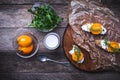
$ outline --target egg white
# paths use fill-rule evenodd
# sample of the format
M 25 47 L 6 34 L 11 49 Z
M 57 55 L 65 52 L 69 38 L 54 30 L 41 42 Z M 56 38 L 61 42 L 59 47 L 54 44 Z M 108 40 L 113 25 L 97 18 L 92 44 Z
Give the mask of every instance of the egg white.
M 68 53 L 72 55 L 75 51 L 74 52 L 75 48 L 74 50 L 75 46 L 74 48 L 75 45 L 74 44 L 72 50 L 68 51 L 70 52 Z
M 104 40 L 101 40 L 100 44 L 103 49 L 107 49 L 108 45 L 106 45 Z
M 71 55 L 75 53 L 75 46 L 74 44 L 72 50 L 69 51 L 70 56 Z M 77 62 L 79 63 L 83 63 L 84 61 L 84 56 L 83 59 Z
M 102 26 L 102 30 L 101 34 L 106 34 L 107 31 L 105 27 Z
M 82 30 L 83 30 L 87 32 L 90 32 L 90 29 L 93 24 L 94 23 L 87 23 L 83 25 L 82 24 L 82 28 L 81 26 Z M 106 28 L 102 26 L 102 32 L 99 34 L 105 34 L 107 32 Z
M 89 32 L 90 32 L 90 29 L 92 25 L 91 23 L 87 23 L 83 25 L 82 24 L 82 28 L 81 26 L 82 30 Z
M 74 52 L 73 48 L 72 50 L 68 51 L 70 52 L 68 53 L 72 55 Z
M 77 62 L 79 63 L 83 63 L 84 61 L 84 56 L 83 59 Z

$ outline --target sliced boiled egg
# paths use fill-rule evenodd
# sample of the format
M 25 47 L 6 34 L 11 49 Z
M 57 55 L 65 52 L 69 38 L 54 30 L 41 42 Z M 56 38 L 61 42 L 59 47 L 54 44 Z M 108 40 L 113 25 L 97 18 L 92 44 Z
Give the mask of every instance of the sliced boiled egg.
M 101 39 L 100 44 L 103 49 L 107 49 L 107 45 L 106 45 L 104 40 L 102 40 Z
M 83 63 L 84 62 L 84 58 L 83 54 L 80 50 L 76 45 L 73 45 L 72 51 L 71 49 L 69 52 L 69 53 L 71 56 L 72 60 L 79 63 Z
M 105 27 L 103 27 L 103 25 L 99 23 L 87 23 L 81 26 L 83 27 L 80 28 L 83 28 L 81 29 L 87 32 L 90 32 L 95 35 L 101 34 L 105 34 L 107 31 Z
M 112 41 L 102 40 L 97 40 L 95 41 L 96 45 L 109 52 L 114 52 L 112 53 L 120 52 L 120 43 Z
M 116 42 L 109 42 L 109 44 L 107 48 L 109 52 L 116 52 L 120 51 L 120 45 L 119 47 L 120 43 Z

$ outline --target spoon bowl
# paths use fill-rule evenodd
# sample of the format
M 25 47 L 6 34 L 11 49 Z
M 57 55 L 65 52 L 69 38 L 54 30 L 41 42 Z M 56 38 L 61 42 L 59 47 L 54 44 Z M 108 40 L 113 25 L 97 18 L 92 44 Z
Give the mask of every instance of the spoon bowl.
M 62 65 L 68 66 L 69 64 L 69 62 L 65 62 L 57 61 L 52 59 L 46 58 L 48 57 L 44 55 L 40 55 L 38 58 L 38 59 L 40 62 L 44 62 L 48 61 L 60 64 L 64 64 Z
M 41 55 L 41 57 L 40 55 L 38 59 L 40 60 L 38 61 L 45 62 L 47 61 L 47 57 L 43 55 Z

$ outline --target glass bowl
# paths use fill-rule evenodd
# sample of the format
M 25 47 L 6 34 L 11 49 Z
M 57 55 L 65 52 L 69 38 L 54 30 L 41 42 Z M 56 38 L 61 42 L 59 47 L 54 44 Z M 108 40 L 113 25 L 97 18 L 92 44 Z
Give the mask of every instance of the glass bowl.
M 51 6 L 49 4 L 45 3 L 42 2 L 40 3 L 40 2 L 36 2 L 32 7 L 31 9 L 32 11 L 35 11 L 35 7 L 39 7 L 43 5 L 45 6 L 45 5 L 49 5 L 49 8 L 54 11 L 59 18 L 60 19 L 62 20 L 57 23 L 55 25 L 52 26 L 47 26 L 47 27 L 50 27 L 48 30 L 47 28 L 40 28 L 40 27 L 36 27 L 34 25 L 30 25 L 30 27 L 32 27 L 39 30 L 39 31 L 41 31 L 41 32 L 49 32 L 56 28 L 59 25 L 59 23 L 61 23 L 63 18 L 60 17 L 57 13 L 56 10 Z M 32 21 L 31 24 L 32 24 L 33 21 L 34 21 L 34 19 L 37 19 L 35 18 L 36 15 L 35 14 L 30 15 L 32 16 Z M 56 18 L 56 22 L 57 22 L 57 18 Z M 46 22 L 44 22 L 44 24 L 46 24 Z M 30 12 L 30 11 L 29 12 Z M 56 16 L 55 16 L 56 17 Z M 53 20 L 53 19 L 52 19 Z M 42 22 L 43 23 L 43 22 Z M 43 27 L 43 26 L 42 27 Z
M 38 41 L 36 37 L 32 34 L 30 33 L 23 33 L 18 35 L 14 38 L 13 42 L 13 46 L 17 55 L 20 57 L 25 58 L 29 58 L 35 55 L 37 52 L 39 48 Z M 31 37 L 33 41 L 33 49 L 31 53 L 27 54 L 25 54 L 18 50 L 18 46 L 19 47 L 17 42 L 17 38 L 22 35 L 27 35 Z
M 49 33 L 44 37 L 43 43 L 46 48 L 50 50 L 54 50 L 58 48 L 60 44 L 60 38 L 58 34 L 53 32 Z

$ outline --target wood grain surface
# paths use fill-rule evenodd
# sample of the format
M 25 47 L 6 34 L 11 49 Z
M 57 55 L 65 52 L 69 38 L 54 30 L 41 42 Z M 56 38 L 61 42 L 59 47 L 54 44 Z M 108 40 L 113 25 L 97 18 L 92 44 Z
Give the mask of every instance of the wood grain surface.
M 53 4 L 64 4 L 68 3 L 68 0 L 51 0 L 53 1 L 49 0 L 1 0 L 0 3 L 1 4 L 34 4 L 36 2 L 43 2 Z
M 27 59 L 19 58 L 21 57 L 17 56 L 13 48 L 12 49 L 12 45 L 10 45 L 12 41 L 11 37 L 15 34 L 15 31 L 19 28 L 1 28 L 0 30 L 0 34 L 3 36 L 0 36 L 0 42 L 1 40 L 0 47 L 0 80 L 79 80 L 77 79 L 86 80 L 119 80 L 120 78 L 119 76 L 120 74 L 119 72 L 112 71 L 96 72 L 92 73 L 84 71 L 73 66 L 74 65 L 70 63 L 70 65 L 66 67 L 66 66 L 49 62 L 41 63 L 43 62 L 38 61 L 38 57 L 41 55 L 45 55 L 49 58 L 59 61 L 68 61 L 68 59 L 66 59 L 66 55 L 63 50 L 62 39 L 64 34 L 65 28 L 61 27 L 60 27 L 56 29 L 52 32 L 55 32 L 59 34 L 61 38 L 61 44 L 59 48 L 55 50 L 51 51 L 45 48 L 42 42 L 42 40 L 47 33 L 43 33 L 39 31 L 32 28 L 25 28 L 36 34 L 36 37 L 40 40 L 39 43 L 40 47 L 39 50 L 36 55 L 31 58 Z M 6 46 L 7 45 L 9 46 Z
M 33 6 L 31 5 L 0 5 L 0 27 L 14 27 L 12 28 L 16 27 L 20 27 L 18 28 L 25 27 L 29 27 L 30 24 L 32 20 L 32 14 L 29 13 L 28 10 L 29 9 Z M 63 18 L 64 20 L 63 21 L 60 25 L 60 27 L 66 27 L 67 25 L 66 26 L 67 22 L 66 24 L 67 20 L 67 10 L 68 6 L 66 5 L 61 5 L 53 4 L 55 5 L 51 5 L 55 10 L 59 16 Z
M 65 29 L 67 25 L 68 4 L 68 0 L 0 0 L 0 80 L 120 80 L 120 73 L 118 72 L 113 71 L 95 72 L 94 73 L 83 71 L 82 70 L 75 67 L 70 63 L 71 64 L 67 67 L 63 65 L 57 64 L 50 62 L 43 63 L 39 62 L 37 58 L 41 55 L 45 55 L 50 58 L 55 60 L 62 61 L 68 61 L 69 58 L 67 59 L 66 55 L 63 50 L 63 46 L 62 42 Z M 42 42 L 42 41 L 44 37 L 47 33 L 40 32 L 40 31 L 33 28 L 29 28 L 29 25 L 32 19 L 31 14 L 28 13 L 27 10 L 32 7 L 33 3 L 38 1 L 42 2 L 43 1 L 48 3 L 52 5 L 51 6 L 55 8 L 59 16 L 63 17 L 65 19 L 64 20 L 55 30 L 51 31 L 54 32 L 58 33 L 61 39 L 61 44 L 58 49 L 51 51 L 45 48 Z M 13 35 L 15 35 L 16 30 L 23 27 L 28 30 L 35 34 L 35 35 L 39 40 L 39 46 L 40 44 L 39 50 L 36 55 L 31 58 L 27 59 L 19 58 L 21 57 L 17 56 L 15 52 L 13 46 L 12 48 L 12 43 Z M 120 14 L 119 16 L 120 10 L 120 9 L 115 3 L 114 7 L 113 5 L 109 6 L 110 8 L 114 10 L 115 14 L 117 14 L 120 20 Z M 113 1 L 115 2 L 117 0 Z
M 64 34 L 63 45 L 65 53 L 67 57 L 73 65 L 74 65 L 78 68 L 86 71 L 95 71 L 95 69 L 93 67 L 94 64 L 93 64 L 92 60 L 91 60 L 88 52 L 84 52 L 86 51 L 84 50 L 79 47 L 82 52 L 84 55 L 85 60 L 84 61 L 82 64 L 79 64 L 73 61 L 70 54 L 69 53 L 69 52 L 72 48 L 74 44 L 75 46 L 75 44 L 72 37 L 72 30 L 70 26 L 68 25 Z

